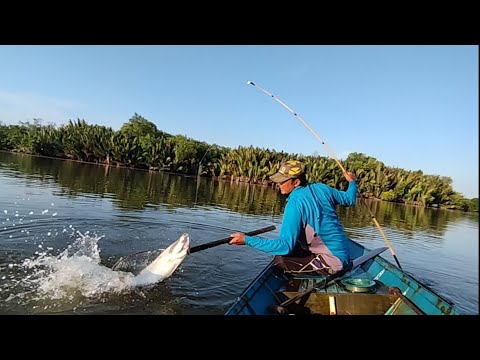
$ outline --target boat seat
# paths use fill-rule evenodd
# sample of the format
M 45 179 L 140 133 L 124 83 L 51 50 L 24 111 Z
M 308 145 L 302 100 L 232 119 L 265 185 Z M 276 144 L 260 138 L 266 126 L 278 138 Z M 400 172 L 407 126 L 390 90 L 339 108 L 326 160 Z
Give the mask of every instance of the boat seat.
M 322 275 L 316 274 L 289 274 L 284 290 L 289 291 L 302 291 L 320 282 L 324 281 L 326 277 Z
M 312 280 L 316 280 L 320 281 L 326 278 L 324 277 L 326 276 L 315 274 L 310 275 L 306 274 L 303 274 L 299 275 L 295 275 L 291 276 L 292 279 L 296 279 L 303 280 L 301 279 Z

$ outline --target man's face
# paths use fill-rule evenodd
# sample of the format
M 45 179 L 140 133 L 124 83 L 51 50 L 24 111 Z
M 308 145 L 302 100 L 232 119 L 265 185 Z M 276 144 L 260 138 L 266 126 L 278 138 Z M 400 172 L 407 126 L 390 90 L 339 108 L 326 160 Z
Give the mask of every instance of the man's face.
M 298 187 L 299 180 L 297 179 L 289 179 L 281 183 L 278 183 L 281 194 L 288 194 L 293 191 L 293 190 L 297 185 Z

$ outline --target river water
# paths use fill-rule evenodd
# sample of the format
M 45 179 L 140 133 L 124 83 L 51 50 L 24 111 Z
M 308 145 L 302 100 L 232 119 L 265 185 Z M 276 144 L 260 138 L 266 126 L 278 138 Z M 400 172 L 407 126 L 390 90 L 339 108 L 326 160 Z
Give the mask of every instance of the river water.
M 280 230 L 285 198 L 272 188 L 166 174 L 0 152 L 0 314 L 222 314 L 240 293 L 271 260 L 271 256 L 250 248 L 222 245 L 188 255 L 172 276 L 154 286 L 139 289 L 126 287 L 121 272 L 112 271 L 111 267 L 120 257 L 134 253 L 167 247 L 185 232 L 189 234 L 192 246 L 226 238 L 234 231 L 249 231 L 272 225 L 276 226 L 275 230 L 261 235 L 266 238 L 275 238 Z M 383 238 L 372 222 L 368 206 L 386 234 L 404 270 L 455 304 L 461 314 L 478 314 L 478 215 L 454 211 L 429 209 L 382 202 L 358 202 L 354 208 L 339 209 L 339 215 L 347 233 L 352 239 L 370 248 L 386 246 Z M 381 255 L 394 264 L 394 258 L 386 251 Z

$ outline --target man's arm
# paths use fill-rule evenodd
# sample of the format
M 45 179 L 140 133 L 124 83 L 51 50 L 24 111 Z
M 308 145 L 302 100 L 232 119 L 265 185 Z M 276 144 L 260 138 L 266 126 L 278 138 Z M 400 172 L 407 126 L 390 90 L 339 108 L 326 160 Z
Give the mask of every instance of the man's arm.
M 258 237 L 246 236 L 242 233 L 236 233 L 232 234 L 233 239 L 231 240 L 230 244 L 241 244 L 241 235 L 243 235 L 245 244 L 251 247 L 273 255 L 287 255 L 292 251 L 301 232 L 301 216 L 300 212 L 297 208 L 294 200 L 290 200 L 286 205 L 279 238 L 273 239 L 265 239 Z
M 347 172 L 343 174 L 349 183 L 348 189 L 346 191 L 342 191 L 332 188 L 332 195 L 336 202 L 340 205 L 347 206 L 351 206 L 355 205 L 357 197 L 357 193 L 356 176 L 351 172 Z

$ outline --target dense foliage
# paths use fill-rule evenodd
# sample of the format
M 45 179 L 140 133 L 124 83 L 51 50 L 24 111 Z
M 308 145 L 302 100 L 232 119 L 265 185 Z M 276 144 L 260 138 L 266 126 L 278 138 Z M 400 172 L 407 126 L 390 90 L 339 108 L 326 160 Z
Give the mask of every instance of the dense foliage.
M 270 185 L 269 177 L 278 170 L 282 161 L 289 159 L 303 160 L 307 166 L 307 179 L 312 182 L 322 182 L 340 189 L 345 189 L 347 184 L 337 164 L 331 158 L 319 156 L 306 156 L 253 147 L 240 147 L 233 149 L 198 141 L 182 135 L 172 135 L 158 129 L 156 125 L 136 113 L 118 132 L 109 127 L 88 124 L 85 120 L 77 119 L 59 127 L 52 125 L 42 125 L 40 120 L 12 125 L 0 124 L 0 150 L 98 163 L 102 164 L 171 172 L 197 176 L 204 176 L 242 182 Z M 385 165 L 376 159 L 360 153 L 351 153 L 343 163 L 345 168 L 356 173 L 358 180 L 359 192 L 362 197 L 429 207 L 439 207 L 478 212 L 478 198 L 468 199 L 452 189 L 452 178 L 436 175 L 427 175 L 420 171 L 411 171 Z

